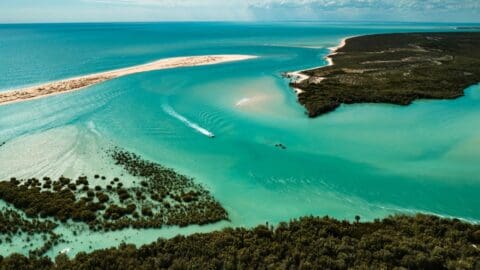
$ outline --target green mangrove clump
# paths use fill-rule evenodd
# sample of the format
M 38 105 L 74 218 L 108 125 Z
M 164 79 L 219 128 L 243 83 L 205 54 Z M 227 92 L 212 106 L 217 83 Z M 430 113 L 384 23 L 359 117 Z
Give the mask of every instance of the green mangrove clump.
M 0 236 L 11 236 L 15 235 L 19 233 L 25 233 L 31 235 L 37 233 L 48 233 L 57 227 L 57 224 L 51 221 L 41 221 L 37 219 L 30 220 L 24 217 L 16 211 L 8 208 L 4 208 L 0 210 Z
M 0 181 L 0 199 L 23 211 L 28 218 L 50 218 L 63 223 L 70 221 L 84 223 L 92 230 L 119 230 L 127 227 L 142 228 L 159 228 L 165 225 L 187 226 L 193 224 L 203 225 L 228 219 L 228 214 L 214 198 L 200 185 L 194 183 L 193 179 L 177 173 L 173 170 L 152 162 L 146 161 L 134 154 L 115 148 L 109 152 L 117 165 L 122 166 L 127 172 L 140 179 L 139 184 L 126 186 L 118 177 L 113 178 L 110 185 L 103 187 L 97 181 L 106 180 L 106 176 L 93 175 L 97 185 L 92 188 L 87 176 L 82 175 L 75 180 L 62 176 L 55 181 L 48 177 L 25 179 L 12 178 L 8 181 Z
M 37 218 L 30 219 L 25 217 L 16 210 L 5 208 L 0 209 L 0 244 L 11 242 L 11 238 L 23 235 L 27 235 L 27 242 L 30 242 L 31 236 L 40 235 L 45 239 L 44 246 L 30 252 L 31 255 L 38 256 L 42 256 L 53 246 L 57 244 L 62 240 L 60 236 L 52 231 L 58 226 L 55 222 L 48 220 L 41 220 Z

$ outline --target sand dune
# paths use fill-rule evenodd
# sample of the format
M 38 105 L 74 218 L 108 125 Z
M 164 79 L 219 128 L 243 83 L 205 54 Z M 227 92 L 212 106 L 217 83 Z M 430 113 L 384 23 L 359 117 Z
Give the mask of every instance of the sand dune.
M 204 56 L 198 56 L 182 57 L 168 58 L 141 65 L 88 75 L 47 83 L 41 85 L 8 91 L 4 92 L 0 92 L 0 105 L 23 101 L 77 90 L 99 83 L 116 78 L 137 73 L 166 69 L 182 67 L 186 67 L 217 64 L 227 62 L 245 60 L 255 58 L 255 56 L 245 55 L 208 55 Z

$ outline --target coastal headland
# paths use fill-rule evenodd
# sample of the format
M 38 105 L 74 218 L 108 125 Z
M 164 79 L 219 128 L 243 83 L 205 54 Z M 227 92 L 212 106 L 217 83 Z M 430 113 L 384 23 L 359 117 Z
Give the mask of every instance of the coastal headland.
M 287 73 L 286 76 L 292 79 L 290 84 L 298 95 L 298 100 L 306 109 L 309 117 L 315 117 L 333 111 L 342 104 L 367 103 L 387 103 L 401 105 L 407 105 L 418 99 L 453 99 L 463 96 L 465 88 L 480 82 L 480 32 L 452 32 L 450 33 L 418 33 L 384 34 L 361 36 L 344 39 L 340 45 L 332 49 L 332 53 L 327 56 L 328 66 L 302 71 Z
M 23 101 L 82 89 L 89 86 L 120 77 L 138 73 L 167 69 L 217 64 L 229 62 L 245 60 L 254 58 L 257 56 L 245 55 L 206 55 L 204 56 L 194 56 L 167 58 L 145 64 L 119 69 L 92 74 L 47 83 L 35 86 L 19 89 L 15 89 L 10 91 L 0 92 L 0 105 Z

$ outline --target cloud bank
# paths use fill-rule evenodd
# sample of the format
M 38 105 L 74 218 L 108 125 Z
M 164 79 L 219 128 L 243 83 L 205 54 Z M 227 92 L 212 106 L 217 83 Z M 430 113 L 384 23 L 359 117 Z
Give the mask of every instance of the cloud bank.
M 230 15 L 233 19 L 256 20 L 352 20 L 425 21 L 461 21 L 461 19 L 469 21 L 479 21 L 480 5 L 480 0 L 347 0 L 202 0 L 185 0 L 181 1 L 175 0 L 84 0 L 84 1 L 100 3 L 111 5 L 117 5 L 171 9 L 177 11 L 184 7 L 186 13 L 195 14 L 195 17 L 205 17 L 205 19 L 229 19 Z M 204 12 L 204 16 L 195 13 Z
M 244 21 L 273 20 L 321 20 L 407 21 L 450 22 L 480 22 L 480 0 L 40 0 L 26 0 L 4 1 L 0 0 L 0 21 L 30 20 L 35 21 L 137 21 Z

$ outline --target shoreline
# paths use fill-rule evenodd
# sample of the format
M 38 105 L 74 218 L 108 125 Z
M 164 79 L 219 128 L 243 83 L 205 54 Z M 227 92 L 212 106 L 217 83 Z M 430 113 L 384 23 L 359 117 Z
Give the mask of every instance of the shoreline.
M 327 60 L 328 64 L 327 66 L 331 66 L 335 64 L 334 63 L 332 57 L 333 56 L 337 54 L 338 54 L 338 50 L 342 48 L 346 45 L 347 40 L 354 37 L 355 36 L 351 36 L 343 38 L 337 46 L 329 48 L 331 50 L 330 54 L 329 54 L 324 58 Z
M 4 92 L 0 92 L 0 106 L 34 99 L 76 91 L 102 82 L 129 75 L 145 72 L 168 69 L 209 65 L 246 60 L 257 58 L 257 56 L 249 55 L 205 55 L 201 56 L 191 56 L 166 58 L 147 63 L 129 67 L 112 70 L 80 76 L 44 83 L 38 85 L 10 90 Z
M 284 75 L 285 77 L 291 79 L 290 83 L 294 83 L 296 84 L 301 83 L 311 78 L 311 76 L 301 73 L 308 70 L 310 70 L 325 67 L 325 64 L 324 66 L 320 66 L 291 72 L 285 72 Z M 326 66 L 330 66 L 334 65 L 333 59 L 330 57 L 335 55 L 338 53 L 337 51 L 345 46 L 348 39 L 355 37 L 356 36 L 350 36 L 348 37 L 342 38 L 339 44 L 339 45 L 333 47 L 329 47 L 330 53 L 326 56 L 324 58 L 327 62 L 328 64 Z M 292 88 L 297 96 L 297 97 L 301 94 L 305 92 L 305 91 L 301 89 L 296 87 L 292 87 Z M 326 78 L 321 77 L 318 77 L 316 81 L 314 82 L 319 83 Z

